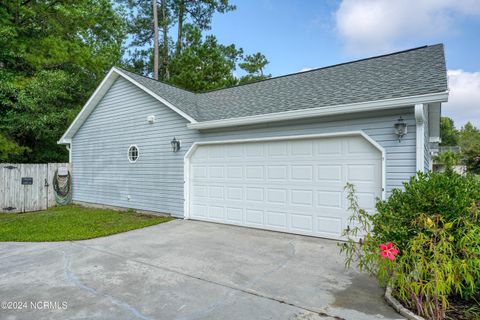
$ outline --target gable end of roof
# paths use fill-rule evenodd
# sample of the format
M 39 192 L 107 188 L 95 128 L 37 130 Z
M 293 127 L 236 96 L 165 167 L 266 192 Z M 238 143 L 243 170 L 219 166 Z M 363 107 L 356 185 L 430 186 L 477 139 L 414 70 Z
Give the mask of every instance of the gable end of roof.
M 83 124 L 116 80 L 120 76 L 144 91 L 187 120 L 188 120 L 190 124 L 198 123 L 194 118 L 175 106 L 170 102 L 156 93 L 136 81 L 120 69 L 113 66 L 91 96 L 90 97 L 74 120 L 57 143 L 60 144 L 70 144 L 73 137 Z

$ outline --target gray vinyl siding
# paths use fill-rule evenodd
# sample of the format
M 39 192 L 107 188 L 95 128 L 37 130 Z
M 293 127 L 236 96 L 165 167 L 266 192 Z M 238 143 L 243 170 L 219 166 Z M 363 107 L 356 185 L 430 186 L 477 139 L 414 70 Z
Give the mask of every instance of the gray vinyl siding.
M 402 183 L 415 174 L 416 159 L 414 106 L 389 111 L 348 115 L 243 127 L 217 129 L 201 131 L 186 128 L 188 121 L 141 90 L 120 77 L 113 85 L 73 138 L 72 158 L 74 174 L 73 201 L 96 203 L 166 213 L 179 217 L 183 216 L 184 155 L 189 149 L 193 142 L 282 136 L 339 132 L 362 130 L 386 149 L 386 190 L 388 196 L 393 188 L 402 188 Z M 401 115 L 408 124 L 408 134 L 399 142 L 393 131 L 393 125 Z M 130 163 L 127 159 L 127 149 L 132 144 L 136 144 L 140 150 L 139 160 L 135 163 Z M 182 142 L 181 150 L 174 154 L 170 148 L 170 142 L 174 136 Z M 156 115 L 157 123 L 148 124 L 146 118 L 150 115 Z
M 88 202 L 167 213 L 179 216 L 183 214 L 183 153 L 172 153 L 170 143 L 174 136 L 180 138 L 185 130 L 186 120 L 120 76 L 115 82 L 73 138 L 72 159 L 75 176 L 73 180 L 73 201 Z M 127 156 L 128 147 L 133 144 L 139 147 L 139 160 L 135 163 L 129 163 Z M 157 122 L 151 125 L 147 122 L 148 115 L 156 115 Z

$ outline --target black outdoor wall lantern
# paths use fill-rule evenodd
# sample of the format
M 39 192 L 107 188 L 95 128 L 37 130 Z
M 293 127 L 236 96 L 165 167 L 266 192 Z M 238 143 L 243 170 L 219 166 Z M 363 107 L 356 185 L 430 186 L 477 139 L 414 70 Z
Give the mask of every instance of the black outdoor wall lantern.
M 407 134 L 407 125 L 402 118 L 401 116 L 395 124 L 394 123 L 395 133 L 398 137 L 398 141 L 400 142 L 401 138 Z
M 178 140 L 174 137 L 172 141 L 171 142 L 172 151 L 174 152 L 178 152 L 180 150 L 181 144 L 180 140 Z

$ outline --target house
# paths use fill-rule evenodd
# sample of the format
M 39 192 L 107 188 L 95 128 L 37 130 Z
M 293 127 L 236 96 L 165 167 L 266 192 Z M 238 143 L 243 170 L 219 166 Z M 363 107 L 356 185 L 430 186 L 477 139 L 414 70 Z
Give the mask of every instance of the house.
M 355 184 L 360 205 L 371 212 L 377 198 L 383 199 L 419 171 L 427 171 L 431 165 L 430 143 L 438 143 L 441 103 L 449 99 L 443 45 L 438 44 L 287 75 L 253 83 L 200 93 L 194 93 L 117 68 L 112 68 L 59 141 L 68 146 L 73 167 L 73 198 L 75 202 L 100 204 L 165 213 L 173 216 L 337 239 L 348 224 L 349 211 L 343 187 L 349 182 Z

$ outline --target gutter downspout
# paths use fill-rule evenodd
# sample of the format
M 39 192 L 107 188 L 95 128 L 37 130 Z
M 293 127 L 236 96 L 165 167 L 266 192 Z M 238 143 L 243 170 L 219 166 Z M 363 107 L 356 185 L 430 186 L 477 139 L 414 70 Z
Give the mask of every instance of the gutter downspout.
M 419 171 L 423 173 L 425 168 L 425 139 L 424 104 L 416 104 L 415 107 L 416 132 L 416 171 L 419 172 Z
M 72 161 L 72 157 L 71 142 L 70 144 L 66 144 L 66 148 L 69 152 L 69 162 L 71 165 Z

